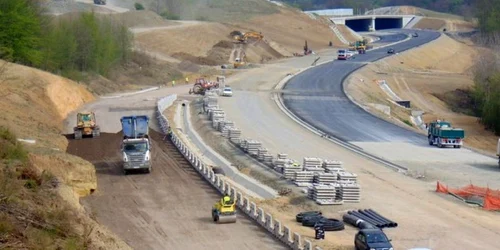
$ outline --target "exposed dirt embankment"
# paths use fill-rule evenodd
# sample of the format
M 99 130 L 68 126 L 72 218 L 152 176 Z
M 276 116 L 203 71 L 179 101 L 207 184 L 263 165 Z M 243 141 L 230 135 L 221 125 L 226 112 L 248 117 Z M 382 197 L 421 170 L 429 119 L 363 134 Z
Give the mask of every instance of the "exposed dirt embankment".
M 477 54 L 474 48 L 458 42 L 444 35 L 435 41 L 415 49 L 390 57 L 369 65 L 358 71 L 348 79 L 347 91 L 359 102 L 366 105 L 379 104 L 390 107 L 391 117 L 392 117 L 411 125 L 410 111 L 395 105 L 390 101 L 391 97 L 381 89 L 376 81 L 385 80 L 392 91 L 402 99 L 411 101 L 412 110 L 424 110 L 423 121 L 428 122 L 435 119 L 444 119 L 452 122 L 455 127 L 460 127 L 466 130 L 466 145 L 492 153 L 496 150 L 497 137 L 492 133 L 485 130 L 476 117 L 454 112 L 455 108 L 442 101 L 442 97 L 455 93 L 457 89 L 464 90 L 471 88 L 473 84 L 472 67 Z M 370 108 L 373 112 L 386 119 L 394 121 L 374 108 Z
M 234 42 L 229 35 L 233 31 L 248 32 L 252 31 L 260 33 L 264 36 L 263 41 L 257 42 L 249 41 L 244 48 L 248 62 L 260 63 L 293 55 L 293 53 L 301 53 L 306 40 L 310 49 L 314 51 L 329 48 L 330 41 L 337 46 L 343 45 L 338 38 L 324 21 L 313 19 L 303 13 L 286 8 L 281 8 L 277 14 L 257 16 L 245 21 L 234 21 L 223 23 L 192 22 L 169 26 L 163 29 L 157 29 L 136 34 L 137 46 L 143 49 L 182 60 L 190 61 L 194 63 L 212 66 L 230 62 L 232 50 L 217 45 L 221 43 Z
M 412 28 L 421 29 L 441 30 L 445 29 L 449 32 L 452 31 L 470 31 L 475 29 L 475 25 L 473 23 L 464 21 L 462 20 L 452 20 L 448 19 L 436 18 L 424 17 L 426 18 L 423 18 L 417 23 Z
M 88 195 L 97 188 L 97 181 L 94 166 L 88 162 L 82 159 L 65 153 L 68 142 L 65 136 L 61 134 L 62 130 L 62 121 L 70 112 L 87 102 L 94 100 L 93 95 L 88 92 L 85 87 L 67 79 L 39 70 L 15 64 L 7 64 L 0 60 L 0 110 L 2 117 L 0 125 L 10 129 L 20 138 L 34 140 L 34 144 L 29 143 L 25 145 L 29 152 L 29 164 L 40 172 L 48 171 L 57 178 L 60 184 L 57 189 L 61 202 L 66 204 L 76 211 L 78 217 L 84 225 L 94 228 L 89 237 L 93 240 L 93 246 L 99 245 L 110 249 L 119 248 L 120 241 L 116 240 L 87 216 L 79 204 L 79 198 Z

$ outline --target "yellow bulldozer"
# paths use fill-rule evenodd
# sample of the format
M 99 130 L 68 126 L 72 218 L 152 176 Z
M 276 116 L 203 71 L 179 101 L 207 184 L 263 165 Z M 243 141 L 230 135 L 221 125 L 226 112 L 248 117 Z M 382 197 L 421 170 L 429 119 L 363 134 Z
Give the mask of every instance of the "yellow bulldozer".
M 234 223 L 237 221 L 236 212 L 236 201 L 230 197 L 231 196 L 226 195 L 216 203 L 214 205 L 212 209 L 212 215 L 213 221 L 219 224 Z
M 81 112 L 77 114 L 77 124 L 74 128 L 74 139 L 78 140 L 83 138 L 83 136 L 92 136 L 93 138 L 101 136 L 100 135 L 100 128 L 97 124 L 96 122 L 95 113 L 93 112 Z
M 230 34 L 233 35 L 233 39 L 240 43 L 247 43 L 249 38 L 252 38 L 258 41 L 262 40 L 264 36 L 260 33 L 256 32 L 248 32 L 244 33 L 238 32 L 235 31 Z

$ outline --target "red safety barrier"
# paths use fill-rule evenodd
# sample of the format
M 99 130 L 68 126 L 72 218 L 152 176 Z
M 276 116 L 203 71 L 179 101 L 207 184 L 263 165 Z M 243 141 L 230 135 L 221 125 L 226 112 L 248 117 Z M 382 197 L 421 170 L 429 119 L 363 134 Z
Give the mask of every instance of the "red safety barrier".
M 479 197 L 483 198 L 483 209 L 488 210 L 500 210 L 500 190 L 494 190 L 487 188 L 472 185 L 472 184 L 466 186 L 462 188 L 454 189 L 444 185 L 438 181 L 436 188 L 436 192 L 449 194 L 450 193 L 454 194 L 463 198 L 468 199 L 472 197 Z

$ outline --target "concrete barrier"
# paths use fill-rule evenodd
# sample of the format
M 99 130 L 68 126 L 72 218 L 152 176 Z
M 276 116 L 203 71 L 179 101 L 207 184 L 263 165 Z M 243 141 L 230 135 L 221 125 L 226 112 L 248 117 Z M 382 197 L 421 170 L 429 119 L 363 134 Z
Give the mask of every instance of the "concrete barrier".
M 313 248 L 312 244 L 309 240 L 302 241 L 302 236 L 298 233 L 292 232 L 290 228 L 285 226 L 283 231 L 283 225 L 279 220 L 275 220 L 270 213 L 266 213 L 264 209 L 257 206 L 255 202 L 250 202 L 250 199 L 244 195 L 241 191 L 234 187 L 220 176 L 215 174 L 214 171 L 205 164 L 187 147 L 175 133 L 171 133 L 171 138 L 172 142 L 183 155 L 197 171 L 201 175 L 222 194 L 226 192 L 236 200 L 237 207 L 279 240 L 292 249 L 309 250 L 323 250 L 318 247 Z M 162 131 L 165 135 L 170 127 L 167 118 L 163 115 L 163 111 L 174 103 L 177 98 L 177 95 L 172 95 L 158 100 L 157 109 L 157 117 Z

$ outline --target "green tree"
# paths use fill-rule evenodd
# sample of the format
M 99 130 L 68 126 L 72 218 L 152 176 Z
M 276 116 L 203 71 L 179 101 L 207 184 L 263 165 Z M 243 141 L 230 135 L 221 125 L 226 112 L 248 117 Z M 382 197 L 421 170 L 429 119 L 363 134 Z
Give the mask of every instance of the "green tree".
M 39 15 L 39 10 L 36 5 L 36 1 L 24 0 L 0 0 L 0 58 L 29 65 L 38 65 L 41 61 L 42 58 L 40 49 L 41 25 L 41 15 Z
M 134 6 L 136 10 L 144 10 L 145 9 L 143 5 L 140 3 L 135 3 Z

